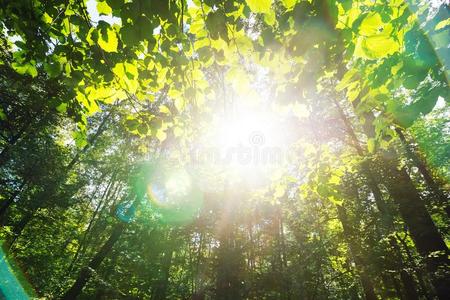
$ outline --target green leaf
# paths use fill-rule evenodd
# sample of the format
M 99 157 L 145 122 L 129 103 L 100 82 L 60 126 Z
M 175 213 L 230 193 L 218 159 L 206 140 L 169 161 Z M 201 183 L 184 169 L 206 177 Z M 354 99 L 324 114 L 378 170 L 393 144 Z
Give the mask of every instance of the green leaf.
M 435 29 L 436 31 L 444 28 L 448 26 L 449 24 L 450 26 L 450 18 L 447 19 L 442 21 L 438 23 L 435 27 Z
M 410 76 L 409 76 L 404 79 L 403 86 L 408 89 L 414 89 L 419 85 L 422 80 L 421 76 L 412 75 Z
M 296 4 L 297 0 L 281 0 L 281 1 L 283 5 L 284 6 L 288 9 L 292 8 L 292 7 Z
M 399 51 L 400 47 L 400 43 L 392 36 L 393 28 L 392 24 L 383 22 L 380 14 L 376 13 L 371 13 L 363 18 L 361 23 L 358 28 L 360 36 L 358 38 L 356 43 L 355 54 L 358 57 L 373 59 L 381 58 L 392 54 Z
M 148 126 L 146 125 L 148 124 L 142 123 L 138 125 L 137 128 L 138 132 L 142 135 L 146 135 L 148 131 Z
M 139 124 L 138 120 L 134 119 L 127 119 L 125 122 L 125 126 L 131 131 L 136 130 L 138 128 Z
M 360 37 L 356 44 L 355 52 L 355 56 L 364 58 L 375 59 L 385 57 L 399 51 L 400 47 L 399 43 L 393 39 L 390 35 L 381 34 L 380 35 L 367 37 Z
M 7 117 L 2 108 L 0 108 L 0 120 L 6 120 L 7 118 Z
M 161 128 L 157 130 L 156 136 L 160 142 L 163 142 L 167 137 L 167 133 L 166 135 L 165 131 Z
M 80 130 L 82 131 L 74 131 L 72 135 L 75 141 L 75 143 L 78 148 L 82 148 L 86 146 L 88 144 L 87 139 L 86 131 L 84 130 Z
M 54 77 L 58 76 L 61 72 L 61 64 L 60 66 L 59 62 L 53 62 L 51 63 L 45 63 L 44 65 L 44 69 L 50 77 Z
M 97 9 L 100 15 L 110 15 L 112 12 L 112 8 L 107 4 L 108 3 L 104 1 L 102 2 L 98 2 L 97 7 Z
M 109 52 L 117 52 L 118 43 L 118 39 L 116 33 L 111 27 L 107 27 L 106 29 L 102 27 L 101 33 L 98 38 L 98 43 L 99 45 L 104 51 Z
M 42 19 L 45 23 L 50 24 L 52 23 L 53 19 L 47 12 L 45 12 L 42 17 Z
M 373 153 L 375 152 L 376 144 L 376 140 L 373 138 L 369 138 L 367 142 L 367 146 L 369 153 Z
M 160 105 L 159 109 L 161 113 L 165 114 L 169 114 L 171 113 L 169 108 L 165 105 Z
M 275 24 L 276 20 L 275 12 L 274 11 L 270 11 L 269 13 L 264 14 L 264 19 L 265 23 L 271 26 L 273 26 Z
M 211 36 L 211 38 L 215 40 L 219 38 L 219 37 L 226 41 L 228 41 L 229 40 L 228 35 L 228 31 L 226 22 L 226 18 L 224 14 L 221 10 L 218 10 L 214 12 L 210 12 L 208 15 L 205 23 L 208 30 Z
M 124 3 L 124 0 L 106 0 L 106 1 L 111 8 L 114 9 L 120 9 Z
M 138 45 L 140 41 L 140 37 L 139 33 L 132 25 L 128 24 L 125 24 L 120 30 L 120 34 L 122 42 L 128 46 L 133 46 Z
M 349 85 L 351 81 L 358 72 L 358 69 L 354 68 L 352 68 L 346 72 L 339 83 L 336 87 L 336 91 L 341 91 L 347 87 Z
M 124 63 L 117 63 L 114 67 L 112 71 L 117 77 L 123 88 L 127 89 L 128 91 L 132 93 L 136 92 L 138 85 L 137 78 L 138 80 L 138 72 L 137 67 L 132 64 L 126 62 Z
M 246 0 L 246 2 L 250 9 L 255 13 L 270 13 L 271 9 L 272 0 Z
M 24 75 L 27 74 L 33 76 L 31 77 L 36 77 L 38 73 L 35 65 L 34 61 L 30 61 L 30 62 L 24 64 L 20 64 L 16 62 L 13 62 L 12 65 L 13 69 L 20 74 Z
M 329 200 L 334 204 L 340 206 L 343 204 L 343 200 L 337 198 L 336 196 L 332 195 L 328 197 L 328 201 Z
M 61 113 L 63 113 L 67 111 L 67 103 L 63 103 L 59 104 L 56 108 L 57 111 Z

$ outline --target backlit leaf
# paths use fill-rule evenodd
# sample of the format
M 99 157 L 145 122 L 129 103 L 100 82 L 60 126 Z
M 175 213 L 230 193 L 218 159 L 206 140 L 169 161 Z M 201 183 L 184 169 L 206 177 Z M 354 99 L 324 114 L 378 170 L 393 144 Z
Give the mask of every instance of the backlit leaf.
M 105 30 L 101 30 L 101 34 L 99 34 L 98 41 L 99 46 L 105 51 L 108 52 L 117 52 L 118 42 L 118 40 L 116 32 L 110 27 L 107 27 L 105 33 Z
M 246 0 L 247 5 L 248 5 L 253 12 L 258 13 L 269 13 L 271 9 L 272 0 Z
M 106 1 L 102 1 L 97 3 L 97 9 L 100 15 L 108 15 L 112 13 L 112 8 L 108 5 Z

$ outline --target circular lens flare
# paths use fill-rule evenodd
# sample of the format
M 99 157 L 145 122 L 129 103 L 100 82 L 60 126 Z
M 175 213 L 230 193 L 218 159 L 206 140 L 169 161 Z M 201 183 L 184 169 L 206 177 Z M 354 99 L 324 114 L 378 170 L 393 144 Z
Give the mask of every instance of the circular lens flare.
M 162 171 L 158 172 L 158 175 L 153 176 L 147 186 L 147 195 L 151 205 L 161 217 L 161 221 L 165 223 L 175 224 L 186 223 L 192 220 L 196 215 L 201 207 L 202 199 L 202 193 L 198 190 L 193 182 L 191 177 L 187 171 L 183 169 L 166 169 L 166 172 Z

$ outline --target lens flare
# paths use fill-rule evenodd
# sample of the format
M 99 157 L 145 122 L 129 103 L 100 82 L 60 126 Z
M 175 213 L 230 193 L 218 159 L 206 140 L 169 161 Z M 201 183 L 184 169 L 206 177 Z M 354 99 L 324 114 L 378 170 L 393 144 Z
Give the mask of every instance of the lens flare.
M 181 168 L 177 169 L 161 167 L 150 180 L 147 185 L 147 197 L 152 207 L 159 215 L 161 222 L 173 224 L 182 224 L 190 222 L 197 214 L 201 206 L 203 197 L 201 192 L 196 186 L 191 176 L 186 170 Z
M 0 299 L 16 299 L 21 300 L 34 299 L 35 295 L 30 286 L 28 282 L 25 281 L 24 277 L 18 268 L 15 266 L 14 262 L 8 260 L 8 256 L 3 249 L 2 245 L 2 241 L 0 241 Z

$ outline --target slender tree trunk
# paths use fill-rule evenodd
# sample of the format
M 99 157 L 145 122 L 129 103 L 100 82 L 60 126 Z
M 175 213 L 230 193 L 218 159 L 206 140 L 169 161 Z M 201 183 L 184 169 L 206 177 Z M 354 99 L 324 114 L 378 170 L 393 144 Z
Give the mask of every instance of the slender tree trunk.
M 216 286 L 216 290 L 215 299 L 220 300 L 237 300 L 242 299 L 241 270 L 241 253 L 236 244 L 235 235 L 235 206 L 238 201 L 242 199 L 242 193 L 237 194 L 237 191 L 232 191 L 229 187 L 229 182 L 225 183 L 223 198 L 223 211 L 219 221 L 221 227 L 218 238 L 220 242 L 219 248 L 217 250 Z
M 429 188 L 432 194 L 436 199 L 439 204 L 443 206 L 446 213 L 449 218 L 450 216 L 450 212 L 449 197 L 445 195 L 445 194 L 440 187 L 433 177 L 431 173 L 428 169 L 425 163 L 407 140 L 401 129 L 397 128 L 396 131 L 401 141 L 406 153 L 409 158 L 415 165 L 418 169 L 422 176 L 425 182 Z
M 280 247 L 279 251 L 280 261 L 280 269 L 282 276 L 282 291 L 283 299 L 290 300 L 291 296 L 290 285 L 290 276 L 286 273 L 287 268 L 286 245 L 285 241 L 284 228 L 283 216 L 282 209 L 278 208 L 277 210 L 278 230 L 279 247 Z
M 203 232 L 200 232 L 199 247 L 196 256 L 196 262 L 195 273 L 194 286 L 193 299 L 197 299 L 199 300 L 204 298 L 204 292 L 203 283 L 202 285 L 204 275 L 203 272 L 203 252 L 204 236 Z
M 6 217 L 6 213 L 9 207 L 13 204 L 15 199 L 20 193 L 25 185 L 25 181 L 23 181 L 18 189 L 14 191 L 10 197 L 5 201 L 1 204 L 0 209 L 0 225 L 3 225 L 5 221 Z
M 425 299 L 430 300 L 431 300 L 431 297 L 429 292 L 429 286 L 426 282 L 425 276 L 424 272 L 421 267 L 417 265 L 415 260 L 412 255 L 410 250 L 409 247 L 405 241 L 405 237 L 404 239 L 401 239 L 396 233 L 396 237 L 400 244 L 403 248 L 408 258 L 409 264 L 414 268 L 416 276 L 418 280 L 420 289 L 421 290 L 421 294 Z
M 95 133 L 89 140 L 89 142 L 85 145 L 81 151 L 77 152 L 77 153 L 68 164 L 66 167 L 67 172 L 71 170 L 78 162 L 80 159 L 82 154 L 86 153 L 89 148 L 93 145 L 94 145 L 97 139 L 103 132 L 108 121 L 112 116 L 113 115 L 113 111 L 112 110 L 108 112 L 108 113 L 102 120 Z
M 9 153 L 11 149 L 22 137 L 26 135 L 26 132 L 29 127 L 30 129 L 31 122 L 28 122 L 28 123 L 24 125 L 20 131 L 15 135 L 12 138 L 9 142 L 9 143 L 5 145 L 5 147 L 1 150 L 0 155 L 0 166 L 3 166 L 9 159 Z M 39 122 L 37 126 L 38 128 L 39 126 Z
M 107 116 L 105 116 L 91 140 L 89 144 L 84 147 L 81 151 L 77 153 L 66 167 L 66 175 L 72 169 L 79 160 L 81 158 L 81 154 L 86 152 L 90 145 L 94 144 L 96 140 L 104 130 L 104 128 L 107 122 L 112 115 L 112 111 L 110 111 Z M 49 193 L 49 196 L 46 197 L 45 200 L 39 202 L 35 208 L 34 206 L 34 210 L 41 208 L 46 203 L 47 203 L 49 198 L 53 197 L 56 193 L 59 187 L 65 180 L 66 176 L 64 176 L 58 180 L 56 184 L 49 187 L 52 189 Z M 24 226 L 18 233 L 17 238 L 26 225 L 31 219 L 26 222 Z M 8 207 L 6 207 L 4 213 L 6 213 Z M 31 218 L 35 215 L 33 214 Z
M 359 247 L 355 241 L 354 238 L 353 230 L 350 225 L 347 216 L 345 209 L 341 206 L 337 206 L 338 217 L 343 227 L 344 233 L 354 260 L 357 269 L 360 277 L 366 300 L 377 300 L 372 281 L 371 282 L 370 277 L 367 273 L 365 264 L 361 256 L 362 254 Z
M 109 238 L 92 259 L 86 268 L 83 268 L 80 272 L 76 280 L 72 286 L 60 299 L 67 300 L 73 300 L 77 298 L 80 294 L 82 290 L 91 277 L 93 272 L 97 271 L 97 270 L 102 262 L 109 253 L 114 245 L 119 239 L 123 232 L 126 227 L 125 223 L 120 222 L 114 227 Z
M 13 239 L 12 240 L 9 244 L 9 247 L 10 251 L 13 247 L 13 246 L 22 233 L 25 228 L 33 218 L 36 212 L 36 210 L 31 211 L 33 212 L 27 212 L 23 218 L 13 227 L 12 231 L 14 235 Z
M 416 289 L 416 285 L 413 278 L 411 274 L 410 274 L 405 270 L 405 266 L 402 258 L 402 254 L 399 246 L 394 236 L 390 238 L 390 243 L 394 250 L 399 272 L 400 272 L 400 278 L 402 282 L 403 288 L 403 298 L 409 300 L 418 300 L 419 296 Z
M 83 234 L 83 236 L 78 246 L 74 256 L 72 259 L 67 271 L 69 274 L 72 270 L 74 265 L 77 260 L 80 253 L 82 249 L 84 249 L 86 245 L 86 241 L 87 237 L 90 232 L 97 215 L 103 203 L 108 197 L 110 192 L 111 186 L 113 183 L 115 176 L 116 173 L 114 173 L 111 178 L 97 206 L 96 207 L 87 227 Z M 94 192 L 93 196 L 95 196 L 96 192 Z M 103 178 L 103 176 L 100 177 Z
M 170 268 L 172 263 L 173 251 L 174 253 L 173 247 L 170 245 L 166 251 L 164 251 L 164 255 L 162 259 L 161 272 L 161 278 L 156 283 L 156 287 L 155 287 L 153 292 L 152 293 L 152 300 L 166 299 L 167 290 L 168 286 L 170 272 Z M 168 242 L 171 243 L 171 241 Z
M 380 217 L 386 227 L 392 230 L 393 228 L 393 219 L 392 214 L 388 206 L 383 198 L 382 193 L 378 185 L 376 178 L 371 169 L 371 167 L 367 161 L 364 161 L 361 166 L 363 173 L 367 180 L 368 187 L 369 187 L 373 195 L 375 200 L 376 206 L 380 213 Z M 347 132 L 350 136 L 353 147 L 356 149 L 357 154 L 361 157 L 365 157 L 365 152 L 362 147 L 357 136 L 356 135 L 352 125 L 338 101 L 334 98 L 334 103 L 342 120 L 344 123 Z

